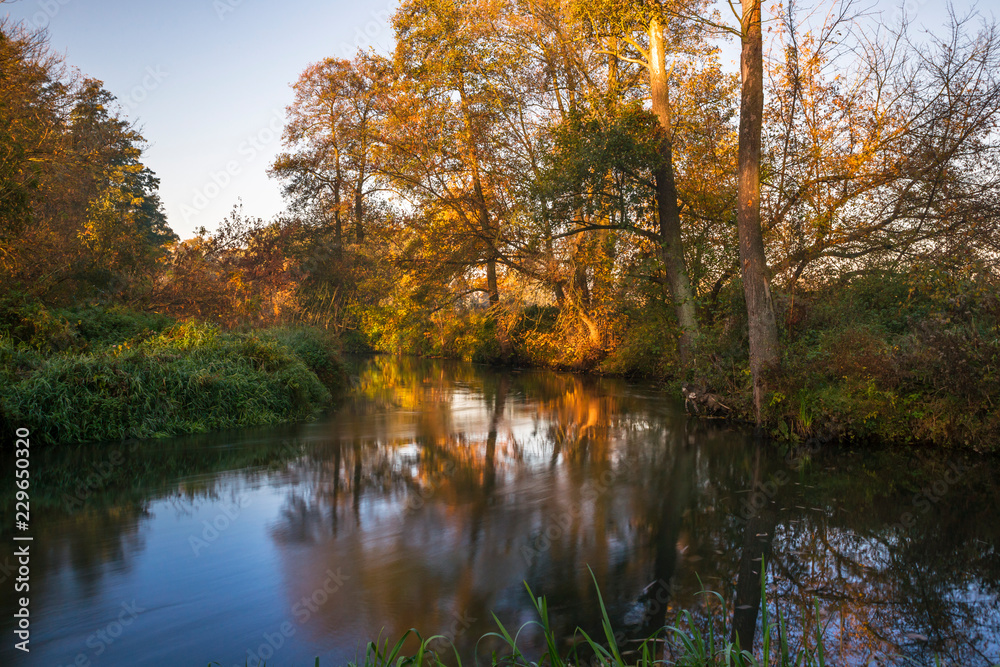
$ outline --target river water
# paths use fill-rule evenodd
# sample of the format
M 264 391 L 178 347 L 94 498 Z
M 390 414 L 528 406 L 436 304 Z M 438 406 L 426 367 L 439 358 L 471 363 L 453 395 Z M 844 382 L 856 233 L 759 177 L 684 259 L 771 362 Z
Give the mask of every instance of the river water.
M 731 622 L 735 593 L 761 590 L 742 566 L 765 553 L 767 610 L 788 617 L 790 642 L 810 644 L 822 631 L 830 664 L 932 664 L 991 665 L 1000 661 L 1000 468 L 995 460 L 928 452 L 854 451 L 816 441 L 789 453 L 757 444 L 744 428 L 686 417 L 681 404 L 654 385 L 536 371 L 500 371 L 463 363 L 379 357 L 356 362 L 351 392 L 336 410 L 312 423 L 161 440 L 32 450 L 30 654 L 14 650 L 15 571 L 11 460 L 5 459 L 0 598 L 4 606 L 0 665 L 255 665 L 260 658 L 272 665 L 338 665 L 361 657 L 370 638 L 398 639 L 408 628 L 448 637 L 465 660 L 500 649 L 492 614 L 512 632 L 537 616 L 527 589 L 546 598 L 552 625 L 563 649 L 573 646 L 576 627 L 601 635 L 597 584 L 622 644 L 677 621 L 681 609 L 697 624 Z M 543 650 L 537 627 L 525 626 L 518 644 L 530 656 Z

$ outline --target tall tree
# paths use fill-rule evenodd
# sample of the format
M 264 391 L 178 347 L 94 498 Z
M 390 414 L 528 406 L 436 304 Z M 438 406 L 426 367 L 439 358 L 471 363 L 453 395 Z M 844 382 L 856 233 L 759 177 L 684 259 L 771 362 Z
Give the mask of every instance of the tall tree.
M 86 216 L 80 236 L 93 254 L 92 261 L 104 271 L 132 272 L 148 266 L 155 257 L 157 248 L 178 239 L 168 226 L 160 204 L 158 189 L 159 180 L 140 160 L 145 141 L 134 126 L 114 112 L 115 98 L 98 80 L 86 79 L 75 95 L 75 105 L 70 113 L 69 138 L 79 165 L 79 179 L 72 184 L 86 200 Z
M 698 326 L 695 311 L 695 297 L 685 264 L 678 199 L 673 160 L 673 130 L 665 46 L 663 21 L 654 11 L 648 19 L 647 25 L 649 46 L 646 61 L 649 77 L 652 110 L 660 124 L 660 133 L 659 149 L 661 160 L 654 173 L 662 258 L 682 333 L 680 348 L 682 363 L 687 361 L 693 337 L 697 334 Z
M 610 46 L 608 53 L 617 59 L 640 65 L 647 73 L 652 111 L 658 121 L 658 143 L 659 161 L 653 172 L 655 187 L 659 238 L 658 253 L 666 275 L 666 281 L 682 333 L 679 343 L 682 364 L 688 360 L 691 344 L 698 333 L 694 291 L 685 262 L 680 213 L 674 163 L 674 126 L 672 106 L 670 100 L 670 79 L 674 65 L 680 55 L 705 49 L 700 37 L 698 23 L 679 21 L 677 5 L 684 5 L 688 12 L 696 11 L 694 5 L 705 7 L 703 2 L 652 1 L 624 7 L 614 2 L 587 3 L 579 8 L 599 38 Z
M 145 141 L 117 107 L 116 100 L 97 79 L 66 79 L 58 58 L 51 55 L 44 34 L 0 20 L 0 194 L 0 269 L 4 281 L 50 300 L 84 294 L 132 298 L 149 286 L 156 260 L 164 254 L 164 246 L 176 239 L 166 222 L 158 196 L 158 179 L 140 160 Z
M 756 420 L 760 423 L 760 412 L 764 390 L 764 375 L 779 362 L 779 355 L 776 320 L 768 280 L 760 213 L 761 157 L 761 143 L 764 95 L 763 82 L 763 54 L 760 0 L 742 0 L 741 101 L 739 131 L 737 190 L 737 217 L 741 270 L 748 317 L 750 362 Z
M 994 128 L 1000 109 L 1000 35 L 993 24 L 972 25 L 975 17 L 953 17 L 940 35 L 913 42 L 902 24 L 869 32 L 851 18 L 847 1 L 821 25 L 807 31 L 790 12 L 784 16 L 783 57 L 771 68 L 772 94 L 765 109 L 767 163 L 774 167 L 762 194 L 772 265 L 790 291 L 804 275 L 814 279 L 833 270 L 897 269 L 925 257 L 940 265 L 964 264 L 975 258 L 987 261 L 996 250 L 998 213 L 995 193 L 1000 185 L 1000 144 Z M 855 57 L 845 63 L 841 52 L 848 47 Z
M 384 82 L 385 64 L 379 57 L 360 53 L 354 60 L 328 58 L 307 68 L 295 84 L 295 101 L 288 108 L 289 121 L 284 131 L 283 142 L 288 151 L 278 155 L 270 170 L 271 175 L 285 180 L 285 191 L 296 208 L 333 223 L 338 250 L 344 239 L 344 220 L 353 218 L 356 242 L 361 243 L 365 237 L 367 199 L 372 192 L 376 174 L 372 161 L 373 127 L 377 120 L 377 98 Z
M 445 220 L 455 230 L 460 230 L 464 241 L 455 246 L 462 249 L 464 257 L 453 252 L 447 261 L 457 270 L 465 266 L 478 266 L 485 271 L 487 296 L 492 306 L 500 302 L 498 266 L 509 262 L 504 253 L 503 229 L 508 202 L 503 195 L 505 181 L 494 167 L 499 161 L 502 140 L 497 133 L 497 119 L 512 101 L 498 85 L 498 71 L 511 62 L 502 45 L 489 43 L 490 27 L 501 8 L 496 3 L 461 0 L 409 0 L 401 5 L 393 20 L 397 35 L 395 58 L 397 84 L 390 122 L 385 125 L 387 152 L 392 155 L 391 176 L 402 193 L 423 205 L 428 230 L 437 227 Z

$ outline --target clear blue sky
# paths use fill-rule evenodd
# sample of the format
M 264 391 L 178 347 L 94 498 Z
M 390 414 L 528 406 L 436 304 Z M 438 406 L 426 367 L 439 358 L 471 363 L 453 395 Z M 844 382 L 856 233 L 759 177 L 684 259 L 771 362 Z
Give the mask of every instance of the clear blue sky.
M 129 118 L 137 121 L 150 146 L 144 161 L 161 178 L 161 194 L 171 227 L 184 239 L 201 225 L 213 230 L 240 197 L 248 214 L 268 218 L 283 209 L 279 184 L 266 176 L 266 169 L 279 149 L 284 110 L 294 97 L 291 85 L 308 64 L 329 56 L 350 57 L 361 47 L 387 51 L 393 42 L 387 20 L 398 4 L 395 0 L 276 1 L 253 0 L 19 0 L 0 3 L 0 14 L 48 28 L 51 47 L 83 74 L 100 80 L 121 102 Z
M 283 209 L 279 185 L 265 173 L 279 147 L 284 108 L 294 99 L 290 86 L 307 65 L 329 56 L 350 57 L 361 47 L 387 52 L 393 44 L 388 21 L 399 0 L 283 0 L 9 0 L 0 4 L 0 13 L 49 29 L 51 48 L 65 55 L 66 62 L 86 75 L 103 80 L 107 89 L 118 97 L 130 119 L 137 121 L 150 145 L 144 160 L 161 179 L 161 194 L 171 227 L 185 239 L 200 225 L 212 230 L 240 198 L 246 213 L 268 219 Z M 917 27 L 940 28 L 946 20 L 945 5 L 937 0 L 905 0 Z M 893 18 L 900 1 L 859 2 L 882 11 L 886 20 Z M 738 50 L 730 43 L 722 58 L 734 71 Z M 732 14 L 720 1 L 724 19 L 731 22 Z M 989 15 L 993 4 L 985 1 L 979 8 Z M 964 11 L 973 3 L 959 0 L 955 3 Z M 818 4 L 805 0 L 802 7 Z

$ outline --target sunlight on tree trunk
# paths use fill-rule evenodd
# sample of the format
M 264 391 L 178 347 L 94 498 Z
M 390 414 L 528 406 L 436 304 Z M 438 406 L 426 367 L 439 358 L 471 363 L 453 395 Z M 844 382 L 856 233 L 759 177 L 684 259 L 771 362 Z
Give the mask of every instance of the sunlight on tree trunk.
M 665 269 L 670 293 L 682 332 L 679 344 L 679 349 L 682 365 L 689 363 L 691 342 L 698 332 L 694 295 L 685 265 L 681 233 L 680 212 L 678 206 L 672 154 L 672 133 L 668 83 L 664 49 L 663 26 L 658 18 L 654 17 L 649 22 L 649 59 L 648 68 L 653 112 L 659 121 L 662 134 L 659 145 L 661 163 L 654 174 L 660 237 L 660 257 Z
M 743 0 L 741 69 L 742 79 L 738 158 L 738 195 L 737 216 L 741 270 L 748 317 L 751 373 L 753 378 L 753 396 L 756 422 L 760 423 L 762 401 L 765 390 L 763 374 L 778 363 L 777 328 L 768 280 L 760 218 L 760 167 L 763 101 L 763 68 L 760 0 Z

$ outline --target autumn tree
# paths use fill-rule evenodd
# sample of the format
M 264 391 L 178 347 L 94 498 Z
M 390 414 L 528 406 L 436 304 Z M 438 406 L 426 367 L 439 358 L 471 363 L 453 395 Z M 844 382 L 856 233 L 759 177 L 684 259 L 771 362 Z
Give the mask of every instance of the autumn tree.
M 929 259 L 940 265 L 964 265 L 976 259 L 988 261 L 997 246 L 997 191 L 1000 186 L 1000 144 L 995 137 L 1000 111 L 1000 45 L 994 24 L 954 15 L 941 34 L 916 41 L 905 21 L 873 31 L 845 21 L 843 10 L 812 30 L 801 29 L 792 12 L 783 15 L 782 56 L 770 70 L 774 93 L 765 112 L 771 127 L 767 159 L 774 171 L 763 193 L 776 260 L 775 268 L 790 290 L 806 275 L 813 280 L 834 273 L 872 268 L 893 269 Z M 851 59 L 844 58 L 845 46 L 850 46 Z
M 270 325 L 295 319 L 299 312 L 298 291 L 303 275 L 301 264 L 294 260 L 294 247 L 302 226 L 294 220 L 279 218 L 268 222 L 245 213 L 240 202 L 213 230 L 198 229 L 195 236 L 172 246 L 147 300 L 147 307 L 181 317 L 195 317 L 219 322 L 228 326 L 247 325 Z
M 161 247 L 177 239 L 167 225 L 158 194 L 158 178 L 140 161 L 144 140 L 134 127 L 114 112 L 115 99 L 97 80 L 86 79 L 75 97 L 75 103 L 70 113 L 68 139 L 77 162 L 79 179 L 74 184 L 75 193 L 86 201 L 86 214 L 79 235 L 88 251 L 92 265 L 100 271 L 118 275 L 119 280 L 150 270 L 153 262 L 162 254 Z
M 675 166 L 676 113 L 670 99 L 671 81 L 675 68 L 686 58 L 709 52 L 709 46 L 703 41 L 700 24 L 682 18 L 685 13 L 707 12 L 707 4 L 700 2 L 664 2 L 654 1 L 626 6 L 610 2 L 582 4 L 578 11 L 604 46 L 603 50 L 617 60 L 638 65 L 646 71 L 651 109 L 658 122 L 657 134 L 659 161 L 653 172 L 657 212 L 659 243 L 658 253 L 665 270 L 667 284 L 682 333 L 679 343 L 682 361 L 688 360 L 691 345 L 699 330 L 695 305 L 696 294 L 686 265 Z
M 462 266 L 478 266 L 485 270 L 485 291 L 492 306 L 500 302 L 498 267 L 505 262 L 503 226 L 511 202 L 504 198 L 504 182 L 497 167 L 503 146 L 496 130 L 497 120 L 512 101 L 496 84 L 498 71 L 511 62 L 501 48 L 488 42 L 488 31 L 500 4 L 454 0 L 411 0 L 402 4 L 393 19 L 398 41 L 394 57 L 396 82 L 383 138 L 386 145 L 385 169 L 403 197 L 420 206 L 429 231 L 461 232 L 461 238 L 451 237 L 461 251 L 436 261 L 460 271 Z
M 377 172 L 372 163 L 373 129 L 378 111 L 376 100 L 384 80 L 386 65 L 378 57 L 360 53 L 352 60 L 329 58 L 306 69 L 295 84 L 295 101 L 288 108 L 288 122 L 283 133 L 283 143 L 289 150 L 278 155 L 270 170 L 271 174 L 285 181 L 285 190 L 296 210 L 312 212 L 333 224 L 336 241 L 342 247 L 344 220 L 353 219 L 356 242 L 363 243 L 366 231 L 366 204 L 375 186 Z
M 38 275 L 38 265 L 32 263 L 28 248 L 35 239 L 43 243 L 33 249 L 44 258 L 60 257 L 61 253 L 48 240 L 55 240 L 40 227 L 36 208 L 45 199 L 49 186 L 54 185 L 57 157 L 62 150 L 67 108 L 71 105 L 70 91 L 63 81 L 62 61 L 51 53 L 43 33 L 29 31 L 5 18 L 0 23 L 0 123 L 0 257 L 4 280 L 9 286 L 30 284 Z
M 748 321 L 750 367 L 753 385 L 753 401 L 756 420 L 760 424 L 762 402 L 765 391 L 765 374 L 779 364 L 778 333 L 770 287 L 761 216 L 761 163 L 764 99 L 763 38 L 760 0 L 742 0 L 738 31 L 713 18 L 702 18 L 684 8 L 679 12 L 691 20 L 738 36 L 741 44 L 740 69 L 741 74 L 737 177 L 737 220 L 740 274 L 742 281 Z M 736 6 L 729 4 L 735 15 Z
M 41 297 L 58 299 L 88 291 L 107 298 L 136 298 L 146 288 L 165 245 L 176 239 L 167 225 L 158 196 L 158 179 L 140 160 L 145 142 L 133 125 L 123 117 L 115 99 L 97 79 L 68 79 L 58 60 L 50 54 L 44 35 L 7 23 L 0 25 L 0 80 L 5 102 L 0 108 L 5 127 L 0 144 L 0 260 L 6 281 Z
M 0 264 L 8 274 L 15 270 L 13 264 L 16 260 L 14 240 L 24 232 L 31 220 L 33 206 L 40 198 L 40 183 L 45 171 L 44 165 L 52 160 L 58 148 L 62 106 L 66 103 L 66 91 L 58 84 L 61 62 L 49 52 L 43 34 L 23 31 L 5 19 L 0 24 L 0 104 L 0 181 Z

